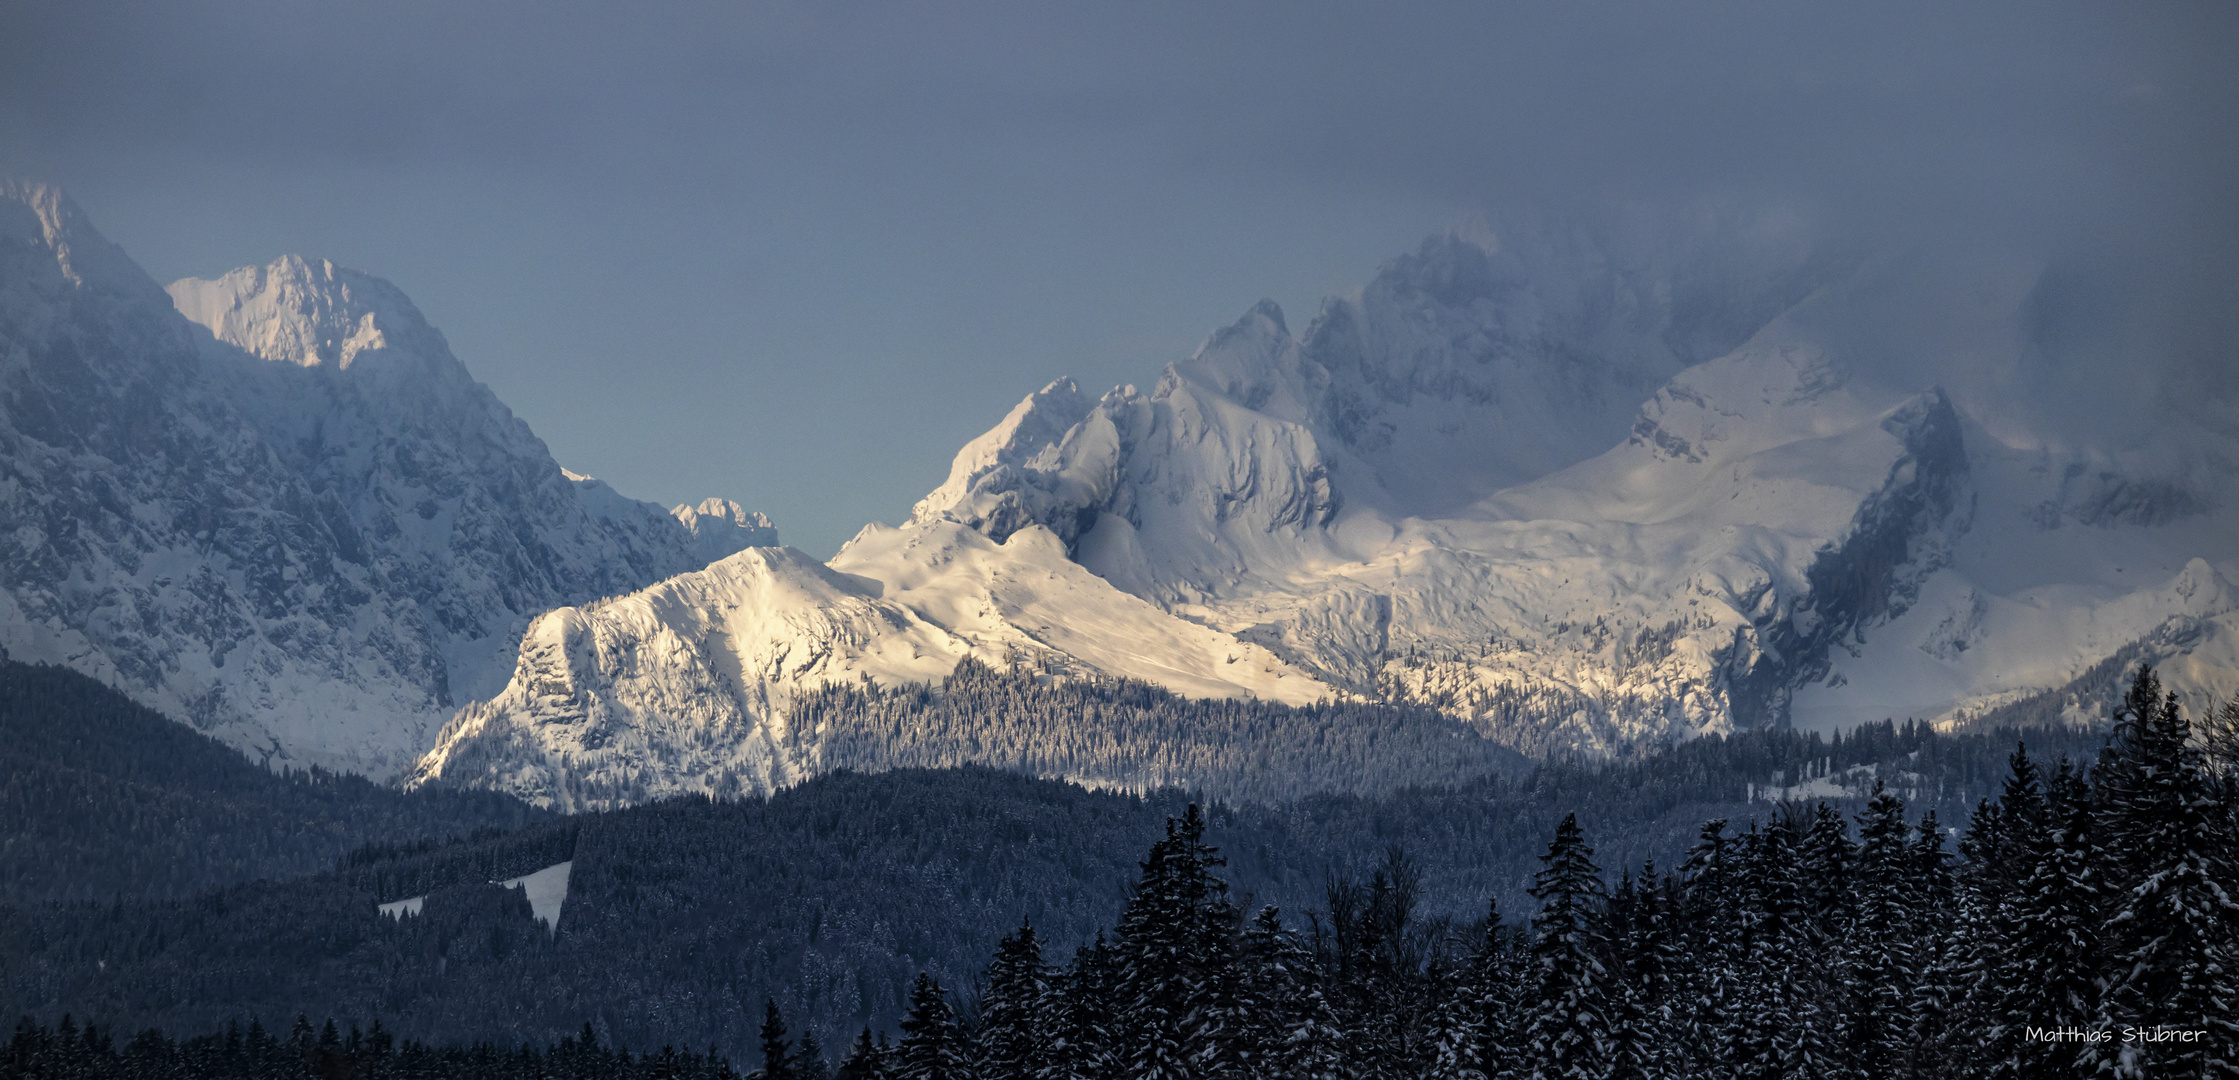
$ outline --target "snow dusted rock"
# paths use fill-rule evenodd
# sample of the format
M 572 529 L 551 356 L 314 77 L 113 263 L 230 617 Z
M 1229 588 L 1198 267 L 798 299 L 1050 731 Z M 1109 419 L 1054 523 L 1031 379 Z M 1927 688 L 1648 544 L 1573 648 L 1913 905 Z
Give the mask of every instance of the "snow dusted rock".
M 395 774 L 422 753 L 457 702 L 501 689 L 525 620 L 551 607 L 623 591 L 702 565 L 707 536 L 659 509 L 565 474 L 530 430 L 470 376 L 408 300 L 386 281 L 294 256 L 164 292 L 51 188 L 0 184 L 0 625 L 0 641 L 14 658 L 66 663 L 269 760 Z
M 826 680 L 932 681 L 966 655 L 1145 678 L 1186 694 L 1310 701 L 1329 693 L 1430 703 L 1525 751 L 1599 751 L 1735 728 L 1904 715 L 1971 716 L 2062 685 L 2112 658 L 2157 657 L 2201 687 L 2239 688 L 2239 625 L 2230 513 L 2211 496 L 2212 464 L 2168 472 L 2039 445 L 2034 460 L 2014 449 L 2006 404 L 1888 375 L 1938 367 L 1889 357 L 1975 354 L 2012 338 L 2018 302 L 1995 289 L 1923 289 L 1911 268 L 1819 257 L 1778 227 L 1748 226 L 1729 244 L 1530 232 L 1509 246 L 1436 236 L 1353 297 L 1330 300 L 1301 337 L 1265 302 L 1142 391 L 1127 385 L 1092 400 L 1069 378 L 1045 385 L 959 452 L 946 479 L 899 529 L 871 525 L 822 568 L 791 553 L 751 552 L 625 598 L 545 617 L 505 693 L 461 711 L 414 779 L 499 787 L 559 807 L 606 806 L 681 791 L 769 790 L 816 770 L 813 743 L 785 730 L 789 698 Z M 1991 298 L 1962 317 L 1911 318 L 1924 292 Z M 2157 558 L 2145 582 L 2114 580 L 2125 560 Z M 1884 669 L 1894 691 L 1843 693 Z
M 812 746 L 789 742 L 786 706 L 800 691 L 867 678 L 886 684 L 937 681 L 967 655 L 995 664 L 1032 654 L 1058 671 L 1105 672 L 1160 682 L 1193 696 L 1257 696 L 1304 704 L 1331 692 L 1268 653 L 1171 615 L 1111 587 L 1067 559 L 1059 538 L 1037 526 L 1020 529 L 1000 544 L 970 529 L 944 522 L 904 530 L 871 525 L 828 567 L 791 548 L 756 548 L 625 597 L 546 613 L 525 635 L 513 679 L 497 697 L 462 708 L 407 780 L 506 790 L 542 806 L 572 811 L 612 807 L 680 793 L 767 793 L 819 770 Z
M 750 511 L 733 500 L 710 498 L 696 506 L 680 505 L 669 511 L 692 535 L 695 546 L 695 558 L 703 564 L 711 564 L 750 547 L 773 547 L 779 544 L 776 529 L 767 516 L 758 511 Z
M 1990 473 L 2000 528 L 1970 533 L 1980 492 L 1968 445 L 2006 452 L 1971 414 L 1996 415 L 2011 403 L 1875 382 L 1892 348 L 1934 357 L 2013 347 L 2022 296 L 1992 294 L 1983 309 L 1933 325 L 1912 268 L 1813 258 L 1779 234 L 1758 251 L 1538 237 L 1503 248 L 1448 235 L 1393 263 L 1357 297 L 1331 300 L 1299 339 L 1265 303 L 1168 370 L 1150 396 L 1123 387 L 1082 411 L 1069 381 L 1051 385 L 960 456 L 949 482 L 918 506 L 913 521 L 953 520 L 996 535 L 1032 520 L 1067 538 L 1077 560 L 1121 589 L 1273 651 L 1325 681 L 1361 694 L 1435 702 L 1530 750 L 1583 749 L 1788 721 L 1800 687 L 1813 723 L 1958 713 L 1999 699 L 1914 670 L 1875 681 L 1914 689 L 1844 699 L 1844 667 L 1872 646 L 1969 552 L 1987 568 L 2019 540 L 2041 548 L 2060 523 L 2129 531 L 2093 552 L 2046 553 L 2052 578 L 2095 578 L 2094 562 L 2163 547 L 2162 574 L 2200 555 L 2234 573 L 2232 533 L 2200 478 L 2178 483 L 2121 463 L 2038 462 L 2035 482 L 2002 465 Z M 2212 589 L 2191 608 L 2064 644 L 2028 685 L 2052 687 L 2141 636 L 2193 640 L 2158 628 L 2160 618 L 2209 618 L 2230 604 Z M 1996 603 L 1938 617 L 1978 637 Z M 2208 662 L 2198 696 L 2234 679 Z M 2128 590 L 2138 610 L 2168 608 Z M 2028 516 L 2033 538 L 2010 535 Z

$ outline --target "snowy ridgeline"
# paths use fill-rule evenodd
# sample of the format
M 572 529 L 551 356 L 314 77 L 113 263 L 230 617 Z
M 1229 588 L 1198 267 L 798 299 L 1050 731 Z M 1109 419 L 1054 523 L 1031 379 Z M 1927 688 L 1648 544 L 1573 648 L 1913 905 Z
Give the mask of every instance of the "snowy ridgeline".
M 1977 284 L 1981 308 L 1930 326 L 1944 270 L 1829 261 L 1799 247 L 1528 238 L 1502 247 L 1442 236 L 1388 266 L 1359 296 L 1330 300 L 1300 335 L 1264 303 L 1156 381 L 1092 398 L 1066 379 L 1037 390 L 957 454 L 949 476 L 899 528 L 870 524 L 828 564 L 764 548 L 620 597 L 548 613 L 531 626 L 505 690 L 459 711 L 410 778 L 510 790 L 547 806 L 596 806 L 684 791 L 770 791 L 816 771 L 831 714 L 797 715 L 828 686 L 933 684 L 967 657 L 998 668 L 1023 661 L 1054 676 L 1135 678 L 1196 698 L 1428 705 L 1523 753 L 1610 754 L 1696 735 L 1794 723 L 1825 731 L 1888 718 L 1995 724 L 2019 709 L 2073 723 L 2100 720 L 2119 667 L 2155 661 L 2195 709 L 2239 690 L 2239 507 L 2217 497 L 2215 461 L 2239 462 L 2227 439 L 2172 423 L 2175 456 L 2086 451 L 1977 382 L 1906 382 L 1887 351 L 1932 357 L 2025 336 L 2032 275 L 2009 272 Z M 1123 787 L 1091 762 L 1055 773 Z M 1897 344 L 1859 327 L 1905 327 Z
M 2044 268 L 1833 256 L 1784 219 L 1635 222 L 1619 233 L 1525 224 L 1491 240 L 1436 236 L 1294 331 L 1272 303 L 1256 307 L 1155 380 L 1093 397 L 1062 378 L 1029 396 L 955 456 L 949 476 L 899 528 L 869 525 L 827 565 L 781 547 L 766 518 L 721 499 L 664 511 L 561 468 L 393 285 L 298 257 L 160 289 L 50 188 L 0 189 L 0 388 L 12 396 L 0 439 L 17 480 L 0 493 L 0 559 L 20 568 L 0 591 L 0 647 L 85 671 L 266 760 L 511 790 L 559 807 L 692 791 L 767 791 L 799 779 L 789 710 L 827 685 L 936 683 L 964 660 L 1146 681 L 1192 698 L 1425 704 L 1527 753 L 1592 753 L 1788 722 L 1825 729 L 1894 716 L 1965 724 L 2017 710 L 2088 720 L 2100 710 L 2078 686 L 2111 659 L 2156 661 L 2196 709 L 2239 688 L 2239 507 L 2222 492 L 2239 450 L 2174 413 L 2143 447 L 2105 449 L 2031 398 L 2044 380 L 1978 377 L 2038 363 L 2031 311 Z
M 978 764 L 1071 781 L 1096 789 L 1141 792 L 1171 785 L 1224 799 L 1277 803 L 1323 793 L 1374 794 L 1420 784 L 1462 784 L 1490 775 L 1515 775 L 1527 766 L 1524 755 L 1447 714 L 1427 707 L 1334 702 L 1294 706 L 1242 698 L 1193 701 L 1148 682 L 1084 675 L 1064 676 L 1028 666 L 994 668 L 967 656 L 938 684 L 826 684 L 792 699 L 780 738 L 732 743 L 678 740 L 694 758 L 678 759 L 676 745 L 603 722 L 596 710 L 542 720 L 545 746 L 571 740 L 552 752 L 525 746 L 503 725 L 451 742 L 441 772 L 416 776 L 423 785 L 500 788 L 545 808 L 571 812 L 622 807 L 688 791 L 730 798 L 777 790 L 835 770 L 868 772 Z
M 541 441 L 452 355 L 443 337 L 392 284 L 323 261 L 289 257 L 215 278 L 158 286 L 54 189 L 0 181 L 0 397 L 0 459 L 8 463 L 0 515 L 11 524 L 0 537 L 0 644 L 12 658 L 59 663 L 94 676 L 275 766 L 319 765 L 388 779 L 409 766 L 460 702 L 495 694 L 513 668 L 513 650 L 528 619 L 554 607 L 633 590 L 753 545 L 778 542 L 767 519 L 722 499 L 667 511 L 560 468 Z
M 508 889 L 521 889 L 531 908 L 533 917 L 553 934 L 557 935 L 561 908 L 566 899 L 573 860 L 568 860 L 522 876 L 492 883 Z M 376 905 L 378 912 L 393 919 L 422 915 L 429 893 L 400 900 Z

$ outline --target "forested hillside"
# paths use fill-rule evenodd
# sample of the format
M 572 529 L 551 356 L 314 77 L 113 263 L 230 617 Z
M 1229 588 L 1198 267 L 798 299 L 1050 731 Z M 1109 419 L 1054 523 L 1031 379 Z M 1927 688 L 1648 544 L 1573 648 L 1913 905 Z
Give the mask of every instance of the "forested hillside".
M 1140 797 L 972 767 L 832 774 L 762 800 L 683 800 L 532 824 L 505 836 L 445 846 L 393 845 L 357 851 L 338 868 L 298 881 L 233 886 L 184 901 L 26 905 L 0 912 L 1 1009 L 55 1023 L 65 1011 L 118 1031 L 214 1032 L 232 1020 L 278 1023 L 301 1012 L 437 1043 L 530 1040 L 548 1045 L 590 1023 L 602 1045 L 706 1047 L 749 1061 L 765 997 L 835 1048 L 866 1023 L 891 1031 L 920 972 L 967 989 L 1002 933 L 1029 919 L 1052 949 L 1067 950 L 1117 926 L 1144 851 L 1193 797 L 1171 788 Z M 1238 900 L 1297 913 L 1329 909 L 1331 874 L 1367 881 L 1398 844 L 1421 876 L 1412 918 L 1457 933 L 1482 916 L 1489 896 L 1506 912 L 1523 912 L 1545 840 L 1573 808 L 1607 866 L 1677 865 L 1706 817 L 1774 821 L 1783 810 L 1762 798 L 1770 783 L 1849 775 L 1869 790 L 1876 776 L 1949 823 L 1998 786 L 2012 735 L 1946 738 L 1919 727 L 1881 726 L 1838 741 L 1775 733 L 1699 741 L 1618 764 L 1571 763 L 1382 797 L 1325 796 L 1277 806 L 1211 803 L 1203 815 Z M 533 923 L 521 895 L 486 883 L 572 859 L 572 880 L 555 935 Z M 2096 737 L 2032 734 L 2033 754 L 2095 753 Z M 421 915 L 396 921 L 376 914 L 376 904 L 426 894 Z M 1841 813 L 1864 802 L 1836 797 Z
M 1934 812 L 1913 818 L 1901 797 L 1881 789 L 1852 820 L 1823 803 L 1743 829 L 1708 820 L 1676 870 L 1600 864 L 1575 814 L 1563 817 L 1538 861 L 1526 925 L 1490 915 L 1469 928 L 1418 922 L 1419 877 L 1397 856 L 1367 880 L 1332 884 L 1325 910 L 1303 923 L 1235 899 L 1194 805 L 1152 848 L 1111 940 L 1055 957 L 1026 925 L 993 950 L 970 1015 L 960 1017 L 930 976 L 916 984 L 897 1047 L 861 1040 L 840 1067 L 842 1077 L 1345 1077 L 1363 1080 L 1594 1077 L 1658 1080 L 1698 1077 L 2225 1077 L 2239 1028 L 2239 859 L 2239 759 L 2232 758 L 2238 701 L 2197 732 L 2147 670 L 2133 684 L 2110 742 L 2092 765 L 2042 763 L 2017 750 L 1997 800 L 1980 805 L 1955 852 Z M 771 1039 L 770 1080 L 819 1075 Z
M 2217 1076 L 2239 1028 L 2239 984 L 2233 976 L 2239 836 L 2239 702 L 2196 730 L 2146 671 L 2134 683 L 2110 740 L 2089 764 L 2012 752 L 1997 797 L 1979 801 L 1957 843 L 1936 811 L 1919 812 L 1882 783 L 1862 807 L 1789 804 L 1760 822 L 1704 821 L 1674 867 L 1627 867 L 1597 849 L 1576 813 L 1564 813 L 1537 854 L 1524 905 L 1457 919 L 1434 913 L 1424 866 L 1395 846 L 1367 865 L 1325 876 L 1312 910 L 1282 909 L 1237 887 L 1268 868 L 1239 850 L 1251 837 L 1193 803 L 1164 820 L 1135 869 L 1104 877 L 1108 931 L 1077 943 L 1059 925 L 1095 904 L 1079 893 L 993 891 L 1039 904 L 961 971 L 926 963 L 909 980 L 897 1038 L 863 1027 L 838 1055 L 814 1012 L 725 997 L 720 1046 L 762 1080 L 1040 1080 L 1050 1076 L 1177 1080 L 1306 1077 L 1322 1080 L 1519 1080 L 1542 1077 L 1887 1077 Z M 6 1080 L 181 1075 L 204 1077 L 715 1077 L 736 1075 L 719 1052 L 630 1054 L 610 1007 L 652 993 L 651 1017 L 694 1000 L 671 986 L 709 987 L 703 950 L 748 944 L 676 935 L 674 876 L 642 876 L 617 864 L 607 894 L 633 893 L 667 947 L 658 975 L 603 985 L 580 1032 L 549 1036 L 536 1007 L 479 1020 L 489 1034 L 433 1047 L 396 1032 L 427 1026 L 428 1016 L 377 1012 L 369 1030 L 299 1017 L 284 1040 L 259 1024 L 187 1025 L 204 1033 L 178 1041 L 148 1030 L 117 1046 L 130 1021 L 23 1020 L 0 1062 Z M 599 919 L 540 948 L 517 893 L 465 888 L 390 928 L 423 990 L 469 969 L 505 973 L 534 1002 L 573 989 L 586 970 L 550 980 L 569 953 L 598 954 Z M 824 821 L 822 829 L 901 867 L 910 832 L 894 813 L 943 777 L 976 781 L 947 813 L 988 826 L 987 852 L 1049 842 L 1049 826 L 1139 825 L 1145 802 L 971 771 L 900 774 L 866 820 Z M 705 803 L 608 814 L 638 846 L 684 832 Z M 923 903 L 901 918 L 920 927 L 972 923 L 990 937 L 998 903 L 967 911 Z M 776 851 L 748 872 L 800 883 L 818 875 Z M 1928 740 L 1909 756 L 1971 763 L 1969 743 Z M 700 902 L 701 914 L 756 906 L 736 894 Z M 806 940 L 847 933 L 846 920 L 819 921 Z M 92 911 L 88 921 L 131 924 L 140 913 Z M 941 894 L 937 873 L 919 875 L 918 900 Z M 376 972 L 328 968 L 328 985 Z M 573 855 L 586 859 L 597 828 L 585 827 Z M 858 882 L 857 895 L 883 893 L 894 882 Z M 359 946 L 330 940 L 329 958 Z
M 75 671 L 0 659 L 0 902 L 109 899 L 121 896 L 176 897 L 234 882 L 299 876 L 333 866 L 339 856 L 371 842 L 411 843 L 513 828 L 547 816 L 509 797 L 485 792 L 399 792 L 356 776 L 316 771 L 279 774 Z
M 1463 784 L 1493 773 L 1521 774 L 1529 769 L 1529 759 L 1441 711 L 1425 706 L 1348 702 L 1295 706 L 1253 699 L 1190 699 L 1143 681 L 1100 677 L 1052 681 L 1023 664 L 999 669 L 966 657 L 939 686 L 827 685 L 795 702 L 787 723 L 792 752 L 805 773 L 843 768 L 864 771 L 977 764 L 1138 792 L 1171 785 L 1224 800 L 1275 803 L 1326 793 L 1374 794 L 1412 786 Z

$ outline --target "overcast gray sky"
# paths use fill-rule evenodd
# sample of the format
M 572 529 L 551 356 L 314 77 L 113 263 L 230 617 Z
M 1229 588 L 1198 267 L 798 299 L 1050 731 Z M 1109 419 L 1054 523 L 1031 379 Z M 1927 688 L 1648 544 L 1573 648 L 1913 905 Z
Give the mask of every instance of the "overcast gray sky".
M 1476 214 L 1586 213 L 1623 200 L 1783 202 L 1861 234 L 1962 229 L 2122 254 L 2105 264 L 2225 300 L 2239 206 L 2239 5 L 2202 3 L 1078 4 L 90 3 L 0 0 L 0 170 L 59 182 L 158 279 L 211 275 L 290 252 L 332 259 L 396 281 L 447 334 L 458 354 L 574 468 L 664 504 L 718 493 L 770 511 L 788 542 L 825 556 L 867 519 L 896 520 L 943 476 L 953 450 L 1050 377 L 1142 383 L 1265 295 L 1303 324 L 1322 295 L 1352 289 L 1425 234 Z

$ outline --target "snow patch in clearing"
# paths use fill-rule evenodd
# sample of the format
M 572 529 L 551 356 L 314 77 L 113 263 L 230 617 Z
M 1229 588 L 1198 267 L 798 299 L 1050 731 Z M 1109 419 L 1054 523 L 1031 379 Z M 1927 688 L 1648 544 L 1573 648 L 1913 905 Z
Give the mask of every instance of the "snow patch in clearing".
M 531 906 L 533 915 L 555 935 L 561 908 L 566 898 L 572 863 L 571 859 L 524 876 L 497 882 L 502 887 L 523 889 Z

